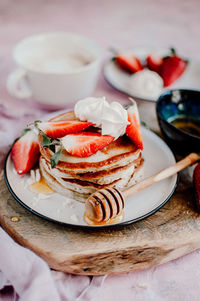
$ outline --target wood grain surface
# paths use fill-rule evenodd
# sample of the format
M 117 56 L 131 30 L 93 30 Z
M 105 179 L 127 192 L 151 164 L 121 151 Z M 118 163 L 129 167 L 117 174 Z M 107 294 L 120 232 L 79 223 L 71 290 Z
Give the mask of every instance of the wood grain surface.
M 190 252 L 200 247 L 200 218 L 193 205 L 193 191 L 191 183 L 191 174 L 186 169 L 182 174 L 178 188 L 170 201 L 155 214 L 141 221 L 128 226 L 115 229 L 103 230 L 78 230 L 47 221 L 32 214 L 20 205 L 12 196 L 8 190 L 2 173 L 0 177 L 0 223 L 5 230 L 20 244 L 32 250 L 45 260 L 49 265 L 53 269 L 70 273 L 86 275 L 100 275 L 114 273 L 119 273 L 146 268 L 164 263 L 177 258 Z M 139 108 L 140 112 L 141 120 L 145 121 L 153 130 L 159 134 L 158 126 L 155 113 L 155 104 L 140 102 Z
M 3 228 L 20 244 L 31 249 L 46 261 L 52 269 L 72 273 L 86 275 L 99 275 L 113 273 L 119 273 L 134 270 L 142 269 L 167 262 L 190 252 L 200 247 L 200 218 L 193 208 L 193 204 L 192 189 L 190 185 L 179 184 L 179 188 L 169 202 L 155 214 L 141 221 L 128 226 L 113 230 L 96 231 L 90 230 L 77 230 L 46 221 L 32 214 L 22 207 L 10 194 L 3 178 L 3 174 L 1 174 L 0 183 L 0 222 Z M 12 221 L 18 219 L 18 221 Z

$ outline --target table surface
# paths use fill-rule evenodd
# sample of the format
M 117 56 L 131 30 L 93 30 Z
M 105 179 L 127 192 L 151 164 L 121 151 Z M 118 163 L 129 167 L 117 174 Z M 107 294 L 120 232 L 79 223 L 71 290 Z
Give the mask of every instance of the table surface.
M 200 49 L 200 1 L 196 0 L 159 0 L 155 1 L 141 0 L 126 0 L 122 1 L 116 0 L 86 0 L 82 1 L 76 0 L 71 1 L 57 0 L 33 0 L 29 1 L 23 0 L 16 1 L 8 0 L 0 0 L 0 94 L 0 112 L 5 110 L 0 122 L 1 143 L 0 154 L 4 152 L 26 122 L 46 113 L 35 104 L 33 100 L 23 101 L 15 99 L 9 95 L 6 89 L 6 79 L 8 75 L 14 68 L 14 63 L 11 56 L 13 47 L 20 39 L 33 34 L 50 31 L 67 31 L 84 35 L 96 41 L 104 50 L 104 57 L 110 57 L 109 48 L 113 47 L 117 49 L 152 45 L 160 48 L 173 46 L 186 57 L 199 59 Z M 198 300 L 200 274 L 197 270 L 199 266 L 200 258 L 199 250 L 182 258 L 154 269 L 122 275 L 109 276 L 104 283 L 104 289 L 102 295 L 105 300 L 120 300 L 126 294 L 137 300 Z M 105 96 L 112 101 L 127 102 L 127 97 L 116 91 L 108 85 L 101 74 L 93 96 Z M 149 103 L 140 102 L 139 107 L 142 118 L 152 129 L 156 128 L 154 105 Z M 13 131 L 7 131 L 13 125 Z M 112 299 L 110 293 L 112 287 Z

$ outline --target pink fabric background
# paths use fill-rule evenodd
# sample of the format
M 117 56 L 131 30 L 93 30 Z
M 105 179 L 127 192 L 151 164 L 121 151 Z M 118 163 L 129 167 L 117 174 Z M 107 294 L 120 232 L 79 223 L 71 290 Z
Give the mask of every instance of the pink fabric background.
M 109 55 L 108 48 L 112 46 L 118 48 L 129 48 L 142 45 L 156 45 L 160 47 L 174 46 L 187 57 L 199 59 L 200 49 L 200 2 L 196 0 L 164 0 L 156 1 L 142 0 L 138 1 L 132 0 L 117 1 L 113 0 L 86 0 L 82 1 L 46 0 L 21 1 L 0 0 L 0 142 L 0 164 L 1 168 L 6 153 L 11 143 L 26 123 L 44 115 L 46 112 L 35 105 L 33 100 L 23 101 L 15 99 L 8 95 L 5 84 L 7 76 L 15 67 L 11 57 L 12 48 L 20 39 L 36 33 L 59 30 L 68 31 L 85 35 L 93 39 L 102 46 L 105 52 L 105 57 Z M 129 300 L 141 301 L 146 300 L 199 300 L 200 290 L 199 286 L 200 278 L 200 254 L 198 250 L 184 257 L 164 265 L 143 271 L 134 272 L 121 275 L 97 277 L 75 276 L 49 270 L 46 264 L 38 257 L 31 252 L 15 244 L 4 231 L 0 228 L 0 300 L 92 300 L 96 301 Z M 106 83 L 101 74 L 94 96 L 100 96 L 104 95 L 111 100 L 117 100 L 125 103 L 127 98 L 113 89 Z

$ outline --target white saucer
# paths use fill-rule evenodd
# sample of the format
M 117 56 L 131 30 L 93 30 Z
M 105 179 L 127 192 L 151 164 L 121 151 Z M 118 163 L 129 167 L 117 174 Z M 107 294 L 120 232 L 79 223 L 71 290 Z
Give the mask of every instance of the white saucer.
M 21 176 L 17 174 L 10 157 L 12 156 L 8 155 L 5 167 L 5 180 L 10 191 L 16 200 L 34 214 L 52 221 L 62 223 L 73 226 L 87 228 L 87 227 L 91 228 L 96 226 L 88 226 L 84 220 L 84 204 L 81 203 L 74 200 L 67 202 L 65 197 L 57 193 L 50 194 L 47 199 L 42 194 L 39 199 L 37 193 L 32 192 L 27 184 L 28 175 Z M 176 187 L 177 179 L 177 174 L 171 177 L 146 189 L 126 201 L 123 221 L 113 225 L 97 226 L 95 227 L 115 227 L 118 225 L 126 225 L 144 218 L 159 210 L 167 201 L 173 193 Z M 151 131 L 143 127 L 142 126 L 142 131 L 144 146 L 143 156 L 145 161 L 144 164 L 144 173 L 146 177 L 158 172 L 167 167 L 175 163 L 175 159 L 173 154 L 165 142 L 159 137 Z
M 131 97 L 148 101 L 158 101 L 150 96 L 147 98 L 142 97 L 142 94 L 134 93 L 130 90 L 129 86 L 129 82 L 130 74 L 120 69 L 113 60 L 109 60 L 104 67 L 104 74 L 105 78 L 110 85 L 117 90 Z M 173 84 L 168 87 L 163 89 L 162 93 L 168 90 L 175 89 L 188 89 L 199 90 L 200 84 L 200 62 L 193 60 L 189 60 L 189 63 L 185 71 L 181 77 Z M 169 50 L 157 50 L 150 48 L 134 48 L 136 49 L 126 51 L 138 57 L 142 62 L 146 58 L 148 54 L 155 53 L 161 56 L 166 56 L 169 52 Z

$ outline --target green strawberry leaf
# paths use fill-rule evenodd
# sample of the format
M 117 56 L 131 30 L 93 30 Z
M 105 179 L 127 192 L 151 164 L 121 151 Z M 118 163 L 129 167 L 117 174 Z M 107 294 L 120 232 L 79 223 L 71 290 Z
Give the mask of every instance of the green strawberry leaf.
M 28 132 L 32 130 L 30 128 L 26 128 L 21 131 L 21 135 L 14 140 L 12 145 L 16 144 L 14 143 L 16 142 L 23 136 Z
M 141 120 L 141 125 L 147 128 L 148 129 L 150 129 L 146 122 L 142 121 Z
M 26 128 L 24 129 L 23 129 L 21 133 L 21 137 L 25 135 L 27 132 L 31 131 L 31 129 L 30 128 Z
M 35 120 L 35 121 L 28 124 L 26 125 L 29 126 L 33 126 L 37 128 L 38 128 L 38 123 L 41 123 L 43 121 L 39 120 Z
M 52 139 L 47 136 L 46 134 L 41 131 L 40 134 L 41 132 L 42 138 L 42 145 L 45 147 L 50 146 L 52 143 Z
M 62 148 L 60 148 L 60 150 L 55 153 L 54 154 L 50 159 L 51 167 L 52 168 L 56 168 L 54 167 L 58 164 L 60 157 L 60 156 L 62 152 Z
M 38 123 L 41 123 L 43 121 L 39 120 L 35 120 L 33 124 L 34 124 L 35 127 L 38 127 Z
M 171 56 L 175 56 L 176 55 L 176 51 L 175 48 L 172 47 L 170 48 Z
M 40 134 L 42 135 L 42 144 L 44 147 L 48 147 L 52 145 L 60 145 L 60 142 L 58 140 L 54 139 L 52 139 L 45 134 L 45 133 L 40 130 Z

